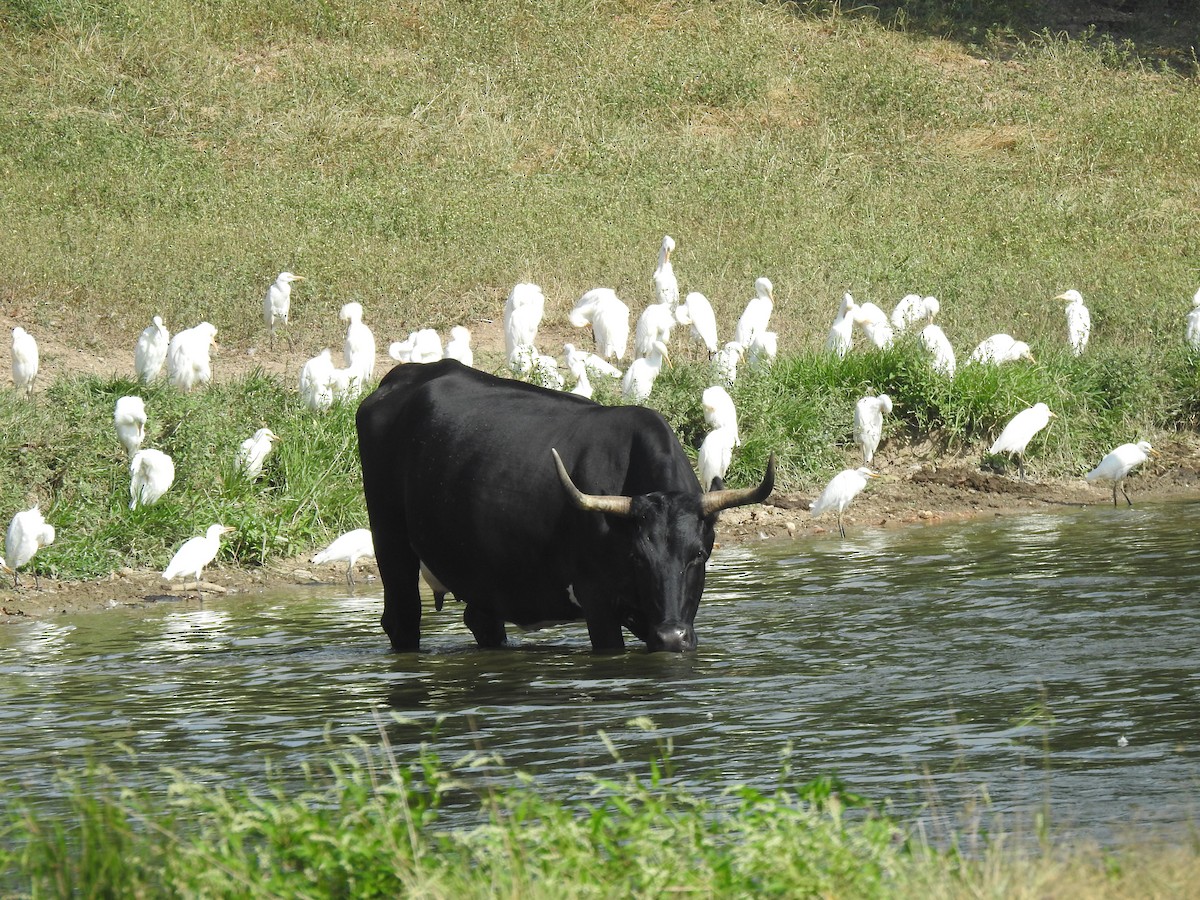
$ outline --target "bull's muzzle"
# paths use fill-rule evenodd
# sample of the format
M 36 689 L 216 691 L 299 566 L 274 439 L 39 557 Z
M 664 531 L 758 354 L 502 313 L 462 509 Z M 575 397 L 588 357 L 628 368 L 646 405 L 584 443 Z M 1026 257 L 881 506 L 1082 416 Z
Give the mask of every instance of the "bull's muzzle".
M 655 650 L 661 650 L 673 652 L 695 651 L 697 644 L 695 632 L 692 627 L 685 625 L 666 625 L 655 630 L 656 646 L 650 649 Z

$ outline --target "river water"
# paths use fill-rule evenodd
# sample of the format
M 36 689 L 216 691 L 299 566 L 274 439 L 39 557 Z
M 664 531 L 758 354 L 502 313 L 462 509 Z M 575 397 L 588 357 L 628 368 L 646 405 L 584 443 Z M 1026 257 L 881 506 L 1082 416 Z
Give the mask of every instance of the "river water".
M 55 770 L 91 761 L 113 763 L 123 779 L 157 790 L 167 783 L 162 767 L 201 768 L 233 782 L 265 784 L 265 758 L 283 775 L 326 759 L 353 739 L 388 740 L 402 760 L 424 742 L 446 762 L 480 749 L 534 775 L 542 789 L 568 797 L 587 793 L 580 773 L 611 777 L 638 770 L 668 740 L 679 780 L 709 796 L 735 784 L 774 788 L 786 749 L 795 781 L 836 773 L 851 789 L 908 815 L 952 824 L 980 813 L 1021 829 L 1046 808 L 1055 827 L 1102 839 L 1138 826 L 1181 832 L 1197 821 L 1200 786 L 1200 502 L 1040 514 L 908 529 L 852 529 L 847 540 L 828 535 L 715 553 L 696 625 L 701 649 L 689 655 L 647 654 L 639 647 L 615 656 L 593 655 L 582 624 L 515 636 L 513 648 L 476 650 L 452 600 L 439 615 L 428 606 L 421 654 L 393 655 L 379 626 L 381 587 L 318 587 L 208 600 L 202 608 L 171 603 L 8 625 L 0 630 L 0 767 L 31 793 L 53 803 Z M 633 717 L 649 717 L 655 730 L 629 724 Z M 616 760 L 599 733 L 603 729 L 622 757 Z

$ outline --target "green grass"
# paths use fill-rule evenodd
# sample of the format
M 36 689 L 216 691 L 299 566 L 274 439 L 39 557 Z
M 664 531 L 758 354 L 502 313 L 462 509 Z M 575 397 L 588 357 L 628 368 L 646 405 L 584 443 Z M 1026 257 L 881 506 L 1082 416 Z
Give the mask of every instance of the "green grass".
M 109 769 L 61 772 L 56 806 L 34 805 L 7 784 L 0 810 L 0 863 L 5 891 L 34 896 L 235 896 L 628 897 L 685 893 L 705 896 L 878 897 L 1182 897 L 1200 862 L 1194 837 L 1181 845 L 1132 843 L 1105 848 L 1077 844 L 1052 850 L 1048 842 L 1014 839 L 1011 826 L 943 834 L 935 845 L 914 822 L 905 822 L 829 777 L 797 784 L 784 763 L 775 789 L 733 788 L 716 797 L 705 796 L 672 768 L 669 739 L 650 760 L 637 764 L 619 781 L 580 775 L 588 798 L 568 800 L 539 788 L 536 779 L 479 753 L 447 766 L 428 750 L 401 761 L 387 744 L 330 752 L 330 759 L 289 782 L 271 773 L 267 790 L 223 786 L 206 773 L 165 772 L 161 790 L 126 789 Z M 444 812 L 452 798 L 458 824 L 449 824 Z

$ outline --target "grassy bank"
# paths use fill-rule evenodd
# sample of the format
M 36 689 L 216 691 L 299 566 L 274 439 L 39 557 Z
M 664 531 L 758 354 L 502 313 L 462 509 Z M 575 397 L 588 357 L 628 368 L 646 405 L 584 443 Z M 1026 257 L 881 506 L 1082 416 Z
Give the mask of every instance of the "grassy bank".
M 582 776 L 591 786 L 587 801 L 561 800 L 538 790 L 535 779 L 516 773 L 495 777 L 504 767 L 482 756 L 446 766 L 428 752 L 411 761 L 399 762 L 386 745 L 348 752 L 306 774 L 302 787 L 285 789 L 277 778 L 267 791 L 222 787 L 209 777 L 167 772 L 165 790 L 153 793 L 126 789 L 106 770 L 61 775 L 62 797 L 57 813 L 25 803 L 10 789 L 0 810 L 0 862 L 6 890 L 37 896 L 239 896 L 624 897 L 687 893 L 707 896 L 972 897 L 1184 897 L 1200 863 L 1194 840 L 1181 846 L 1063 847 L 977 832 L 942 835 L 935 847 L 921 831 L 826 778 L 798 785 L 783 770 L 776 790 L 734 789 L 715 799 L 702 796 L 671 770 L 669 751 L 618 783 Z M 477 772 L 486 769 L 502 787 L 481 788 Z M 443 809 L 453 797 L 458 825 L 447 825 Z
M 162 569 L 179 543 L 217 521 L 238 528 L 222 548 L 221 560 L 251 567 L 314 550 L 345 530 L 366 525 L 352 404 L 316 416 L 304 408 L 292 383 L 258 372 L 185 395 L 161 382 L 146 388 L 123 378 L 64 378 L 30 403 L 0 391 L 0 429 L 11 438 L 2 455 L 7 477 L 0 481 L 0 509 L 14 511 L 37 501 L 57 531 L 56 543 L 41 551 L 30 566 L 40 574 L 71 578 L 102 575 L 125 566 Z M 985 450 L 1007 418 L 1031 403 L 1044 400 L 1060 417 L 1029 445 L 1030 469 L 1042 478 L 1080 476 L 1116 444 L 1195 424 L 1200 411 L 1200 373 L 1196 358 L 1178 349 L 1153 369 L 1141 365 L 1137 350 L 1112 347 L 1078 358 L 1060 352 L 1033 364 L 961 368 L 953 380 L 936 376 L 918 347 L 902 342 L 890 351 L 855 353 L 840 361 L 824 352 L 784 357 L 767 373 L 744 372 L 731 390 L 741 415 L 743 446 L 735 454 L 728 481 L 739 486 L 756 482 L 771 451 L 776 454 L 782 491 L 811 490 L 845 465 L 858 465 L 861 457 L 852 440 L 853 406 L 866 391 L 888 391 L 896 405 L 886 424 L 883 458 L 907 442 L 927 439 L 985 465 L 1005 466 L 1005 460 L 987 458 Z M 144 396 L 149 417 L 145 445 L 170 453 L 176 464 L 176 483 L 156 506 L 129 510 L 129 467 L 112 425 L 115 399 L 130 392 Z M 648 403 L 664 413 L 692 455 L 706 433 L 700 396 L 712 377 L 706 364 L 691 363 L 664 370 Z M 236 446 L 265 423 L 281 437 L 258 482 L 249 482 L 233 468 Z M 605 402 L 620 402 L 610 386 Z

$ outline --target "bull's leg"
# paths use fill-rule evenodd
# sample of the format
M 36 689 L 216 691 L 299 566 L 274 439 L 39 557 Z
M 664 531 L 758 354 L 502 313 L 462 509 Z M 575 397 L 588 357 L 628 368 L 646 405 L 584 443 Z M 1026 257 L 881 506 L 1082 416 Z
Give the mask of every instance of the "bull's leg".
M 589 617 L 587 624 L 589 636 L 594 651 L 603 652 L 619 652 L 624 650 L 624 641 L 621 623 L 607 617 Z
M 395 651 L 404 652 L 419 650 L 421 610 L 421 601 L 418 584 L 419 560 L 409 545 L 405 535 L 383 535 L 375 528 L 374 537 L 377 553 L 376 561 L 384 587 L 384 607 L 380 622 Z
M 502 646 L 506 643 L 506 634 L 503 621 L 495 616 L 491 611 L 484 608 L 479 604 L 466 601 L 463 616 L 464 623 L 474 636 L 479 647 L 484 648 L 494 648 Z

